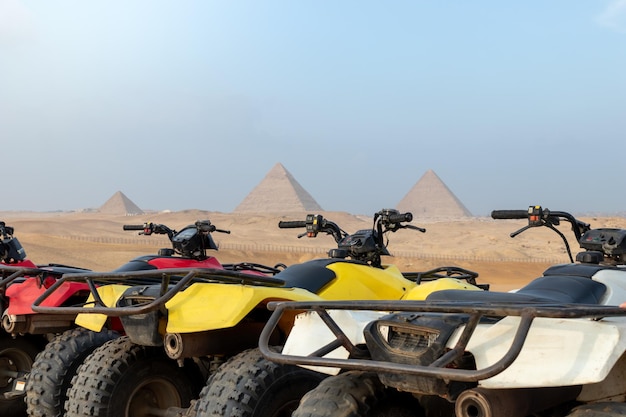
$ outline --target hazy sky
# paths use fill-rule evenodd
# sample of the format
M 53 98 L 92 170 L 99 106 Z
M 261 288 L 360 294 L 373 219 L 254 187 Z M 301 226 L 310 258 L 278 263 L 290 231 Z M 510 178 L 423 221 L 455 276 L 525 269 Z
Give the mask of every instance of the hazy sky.
M 566 212 L 626 212 L 626 0 L 420 1 L 106 0 L 0 0 L 0 131 L 3 177 L 0 210 L 68 210 L 100 206 L 119 189 L 143 209 L 232 211 L 279 161 L 325 210 L 370 214 L 384 207 L 394 207 L 429 168 L 433 170 L 474 215 L 486 215 L 493 209 L 524 209 L 531 203 Z

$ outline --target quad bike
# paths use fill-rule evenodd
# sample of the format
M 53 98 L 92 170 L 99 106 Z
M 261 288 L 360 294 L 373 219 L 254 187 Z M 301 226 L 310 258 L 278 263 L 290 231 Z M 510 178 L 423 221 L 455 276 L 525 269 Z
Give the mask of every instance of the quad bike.
M 626 230 L 611 228 L 594 229 L 565 212 L 557 212 L 532 206 L 527 210 L 492 211 L 492 217 L 498 219 L 528 218 L 528 226 L 512 233 L 513 237 L 529 228 L 545 226 L 557 232 L 564 240 L 571 259 L 568 241 L 556 228 L 562 220 L 568 221 L 582 250 L 571 263 L 551 266 L 544 274 L 517 291 L 505 293 L 446 290 L 432 293 L 423 301 L 273 303 L 268 306 L 275 310 L 260 338 L 260 350 L 267 359 L 285 365 L 298 365 L 334 375 L 305 395 L 293 416 L 370 416 L 374 415 L 484 417 L 613 417 L 626 415 L 626 310 L 618 307 L 626 298 Z M 276 351 L 270 337 L 284 316 L 302 310 L 282 352 Z
M 407 224 L 413 217 L 408 213 L 402 214 L 394 210 L 383 210 L 375 214 L 373 229 L 360 230 L 351 235 L 320 215 L 308 215 L 305 221 L 280 221 L 279 228 L 306 228 L 304 236 L 315 237 L 320 233 L 332 235 L 338 247 L 330 251 L 328 257 L 290 266 L 273 276 L 252 276 L 243 272 L 196 268 L 162 271 L 158 275 L 164 281 L 154 286 L 130 286 L 122 284 L 125 279 L 157 275 L 148 271 L 119 274 L 67 274 L 61 281 L 89 283 L 96 280 L 111 284 L 93 288 L 88 306 L 58 309 L 43 306 L 45 299 L 56 291 L 53 287 L 32 305 L 35 311 L 54 313 L 78 312 L 77 323 L 97 333 L 108 319 L 119 318 L 126 336 L 108 341 L 85 359 L 72 383 L 65 407 L 67 416 L 89 415 L 93 413 L 103 416 L 131 416 L 176 415 L 196 397 L 210 375 L 209 381 L 217 381 L 216 369 L 228 369 L 224 362 L 235 363 L 248 353 L 244 377 L 253 377 L 254 362 L 250 362 L 250 355 L 262 360 L 256 349 L 259 335 L 269 315 L 266 303 L 278 300 L 375 299 L 423 298 L 428 288 L 461 288 L 484 290 L 475 281 L 477 274 L 460 268 L 448 267 L 420 273 L 401 273 L 396 266 L 382 264 L 381 256 L 388 255 L 384 234 L 406 228 L 424 230 Z M 280 382 L 267 389 L 264 396 L 273 396 L 290 384 L 293 388 L 290 393 L 275 398 L 280 405 L 275 409 L 264 409 L 264 415 L 283 415 L 310 388 L 317 384 L 323 375 L 312 372 L 294 374 L 289 369 L 271 371 L 266 375 L 263 387 L 278 378 Z M 279 329 L 272 337 L 274 344 L 281 344 L 288 335 Z M 290 319 L 286 318 L 280 328 L 291 329 Z
M 90 285 L 97 286 L 102 284 L 96 280 L 88 283 L 59 280 L 61 273 L 53 279 L 29 270 L 28 273 L 37 277 L 11 286 L 10 303 L 3 323 L 6 330 L 12 334 L 39 335 L 56 335 L 48 343 L 42 344 L 34 352 L 38 355 L 20 370 L 16 378 L 12 395 L 21 396 L 20 400 L 23 404 L 25 395 L 28 416 L 51 416 L 62 415 L 63 402 L 72 377 L 81 361 L 98 346 L 123 334 L 123 329 L 118 320 L 112 319 L 102 331 L 92 332 L 75 325 L 76 311 L 72 310 L 57 314 L 36 313 L 31 307 L 34 301 L 48 289 L 54 287 L 55 291 L 42 305 L 50 308 L 62 310 L 73 305 L 84 303 L 90 294 Z M 218 250 L 217 246 L 211 236 L 213 232 L 229 233 L 229 231 L 218 229 L 208 220 L 201 220 L 178 231 L 163 225 L 148 222 L 142 225 L 124 225 L 123 230 L 136 231 L 145 236 L 161 234 L 168 236 L 173 247 L 160 249 L 157 255 L 146 255 L 135 258 L 113 271 L 117 274 L 132 274 L 138 271 L 158 272 L 164 270 L 177 270 L 181 268 L 203 268 L 241 270 L 257 275 L 274 274 L 280 270 L 252 263 L 222 264 L 214 257 L 207 254 L 207 250 Z M 135 278 L 131 276 L 124 282 L 128 285 L 148 285 L 161 280 L 150 276 Z M 62 272 L 91 273 L 92 271 L 75 269 Z
M 482 291 L 487 287 L 475 283 L 476 273 L 461 268 L 445 267 L 423 272 L 402 273 L 396 266 L 382 264 L 381 256 L 389 255 L 385 234 L 406 228 L 425 232 L 420 228 L 406 224 L 412 220 L 412 214 L 385 209 L 375 214 L 373 227 L 349 234 L 321 215 L 308 215 L 305 221 L 282 221 L 279 228 L 306 228 L 302 236 L 315 237 L 320 233 L 332 235 L 337 245 L 327 257 L 289 266 L 272 277 L 254 276 L 236 271 L 201 269 L 159 271 L 163 280 L 159 285 L 130 287 L 116 283 L 129 278 L 147 276 L 145 270 L 132 274 L 67 274 L 61 281 L 110 282 L 98 288 L 92 285 L 92 295 L 86 308 L 57 309 L 43 306 L 46 297 L 54 293 L 54 286 L 32 305 L 35 311 L 53 313 L 79 312 L 77 323 L 93 331 L 100 331 L 107 318 L 119 317 L 126 336 L 107 342 L 86 358 L 72 382 L 65 408 L 67 417 L 87 415 L 136 417 L 179 414 L 199 394 L 198 377 L 209 378 L 204 391 L 226 401 L 224 413 L 230 414 L 238 396 L 251 398 L 242 415 L 287 417 L 304 393 L 316 385 L 325 375 L 292 367 L 279 367 L 262 358 L 257 349 L 259 335 L 270 314 L 266 307 L 269 302 L 278 300 L 369 299 L 423 299 L 427 293 L 444 287 Z M 285 317 L 271 338 L 273 345 L 280 345 L 286 340 L 293 318 Z M 188 415 L 203 411 L 189 407 Z
M 68 319 L 62 316 L 49 317 L 43 320 L 30 320 L 30 306 L 35 298 L 34 294 L 46 283 L 52 282 L 60 277 L 63 273 L 85 271 L 85 269 L 58 264 L 38 265 L 27 258 L 26 252 L 14 234 L 14 228 L 0 221 L 0 311 L 2 326 L 0 333 L 0 415 L 6 417 L 23 415 L 25 408 L 23 391 L 24 383 L 22 378 L 30 369 L 37 353 L 41 351 L 47 342 L 46 334 L 64 326 L 73 325 L 73 318 Z M 68 291 L 58 291 L 52 302 L 62 303 L 68 300 Z M 71 283 L 69 293 L 76 293 L 76 285 Z

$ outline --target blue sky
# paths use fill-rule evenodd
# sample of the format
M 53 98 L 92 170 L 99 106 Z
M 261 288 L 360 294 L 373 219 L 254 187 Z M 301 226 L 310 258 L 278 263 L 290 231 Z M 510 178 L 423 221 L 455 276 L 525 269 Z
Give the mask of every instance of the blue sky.
M 532 203 L 568 212 L 626 212 L 624 168 L 626 156 L 626 0 L 552 1 L 354 1 L 66 0 L 62 1 L 0 0 L 0 133 L 5 197 L 0 200 L 0 210 L 68 210 L 100 206 L 119 189 L 144 209 L 232 211 L 279 161 L 325 210 L 370 214 L 384 207 L 394 207 L 427 170 L 432 169 L 474 215 L 486 215 L 493 209 L 523 209 Z

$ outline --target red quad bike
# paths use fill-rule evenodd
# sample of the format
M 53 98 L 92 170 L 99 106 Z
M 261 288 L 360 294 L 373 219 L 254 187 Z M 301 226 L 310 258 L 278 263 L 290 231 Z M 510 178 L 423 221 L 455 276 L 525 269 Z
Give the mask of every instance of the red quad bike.
M 73 325 L 73 320 L 62 316 L 47 317 L 43 320 L 31 320 L 32 314 L 31 305 L 33 300 L 40 295 L 43 284 L 53 282 L 66 272 L 87 271 L 83 269 L 56 264 L 37 265 L 27 258 L 25 251 L 17 238 L 13 236 L 14 228 L 0 221 L 0 309 L 2 316 L 2 331 L 0 331 L 0 416 L 5 417 L 24 415 L 25 408 L 23 391 L 25 386 L 23 378 L 30 369 L 37 353 L 41 351 L 48 340 L 45 335 Z M 48 301 L 60 305 L 77 292 L 77 288 L 83 288 L 84 284 L 70 283 Z
M 39 276 L 30 284 L 25 283 L 13 284 L 7 316 L 14 318 L 4 326 L 14 334 L 52 334 L 49 344 L 42 343 L 34 360 L 24 365 L 13 387 L 12 396 L 22 396 L 19 401 L 26 402 L 27 414 L 31 416 L 61 416 L 65 393 L 75 371 L 84 358 L 99 346 L 123 333 L 121 323 L 114 318 L 110 319 L 105 329 L 100 332 L 93 332 L 75 325 L 76 313 L 57 314 L 35 313 L 31 308 L 34 301 L 49 288 L 57 286 L 53 294 L 43 302 L 43 306 L 60 308 L 84 304 L 90 293 L 90 286 L 99 286 L 101 282 L 95 281 L 90 283 L 52 280 Z M 239 271 L 259 275 L 272 275 L 278 272 L 277 268 L 251 263 L 221 264 L 215 257 L 207 255 L 207 250 L 219 250 L 210 233 L 231 233 L 226 230 L 218 229 L 208 220 L 201 220 L 178 231 L 163 225 L 149 222 L 142 225 L 124 225 L 123 229 L 129 231 L 139 231 L 139 235 L 166 234 L 173 247 L 160 249 L 156 255 L 145 255 L 135 258 L 113 271 L 102 274 L 132 275 L 138 272 L 147 272 L 167 269 L 173 271 L 183 268 L 204 268 Z M 124 283 L 136 285 L 154 284 L 155 277 L 127 278 Z M 41 323 L 57 323 L 53 328 L 41 327 Z M 76 269 L 63 271 L 68 273 L 91 272 Z M 39 327 L 34 327 L 32 323 L 40 323 Z

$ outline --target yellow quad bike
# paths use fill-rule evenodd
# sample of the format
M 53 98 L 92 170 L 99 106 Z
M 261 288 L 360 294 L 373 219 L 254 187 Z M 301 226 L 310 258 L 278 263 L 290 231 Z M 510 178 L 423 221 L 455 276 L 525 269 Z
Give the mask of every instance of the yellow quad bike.
M 61 280 L 86 281 L 93 290 L 88 305 L 66 308 L 42 307 L 42 301 L 54 291 L 54 286 L 32 305 L 35 311 L 50 313 L 66 313 L 71 309 L 82 309 L 76 320 L 77 324 L 97 332 L 103 328 L 108 320 L 120 318 L 125 336 L 109 341 L 86 357 L 73 380 L 65 406 L 67 417 L 86 416 L 135 417 L 177 415 L 197 397 L 205 380 L 211 375 L 204 390 L 225 386 L 224 397 L 235 398 L 237 392 L 251 397 L 239 416 L 288 416 L 295 408 L 300 398 L 323 378 L 322 374 L 297 367 L 276 365 L 264 359 L 258 351 L 258 338 L 270 315 L 266 305 L 273 301 L 371 300 L 423 299 L 431 292 L 442 289 L 464 289 L 480 291 L 488 289 L 475 283 L 476 273 L 455 267 L 444 267 L 425 272 L 402 273 L 396 266 L 382 264 L 380 256 L 389 255 L 384 234 L 406 228 L 422 231 L 426 230 L 407 224 L 412 220 L 412 214 L 386 209 L 375 214 L 373 227 L 350 235 L 320 215 L 308 215 L 305 221 L 279 222 L 281 228 L 306 228 L 305 236 L 313 237 L 322 232 L 332 235 L 338 245 L 327 257 L 290 266 L 271 277 L 231 271 L 198 268 L 115 274 L 67 274 Z M 285 342 L 295 315 L 284 318 L 270 339 L 277 347 Z M 119 283 L 147 275 L 163 277 L 161 285 L 128 286 Z M 222 415 L 236 415 L 226 404 Z M 191 406 L 186 412 L 192 416 L 196 410 Z M 96 287 L 95 282 L 111 284 Z

